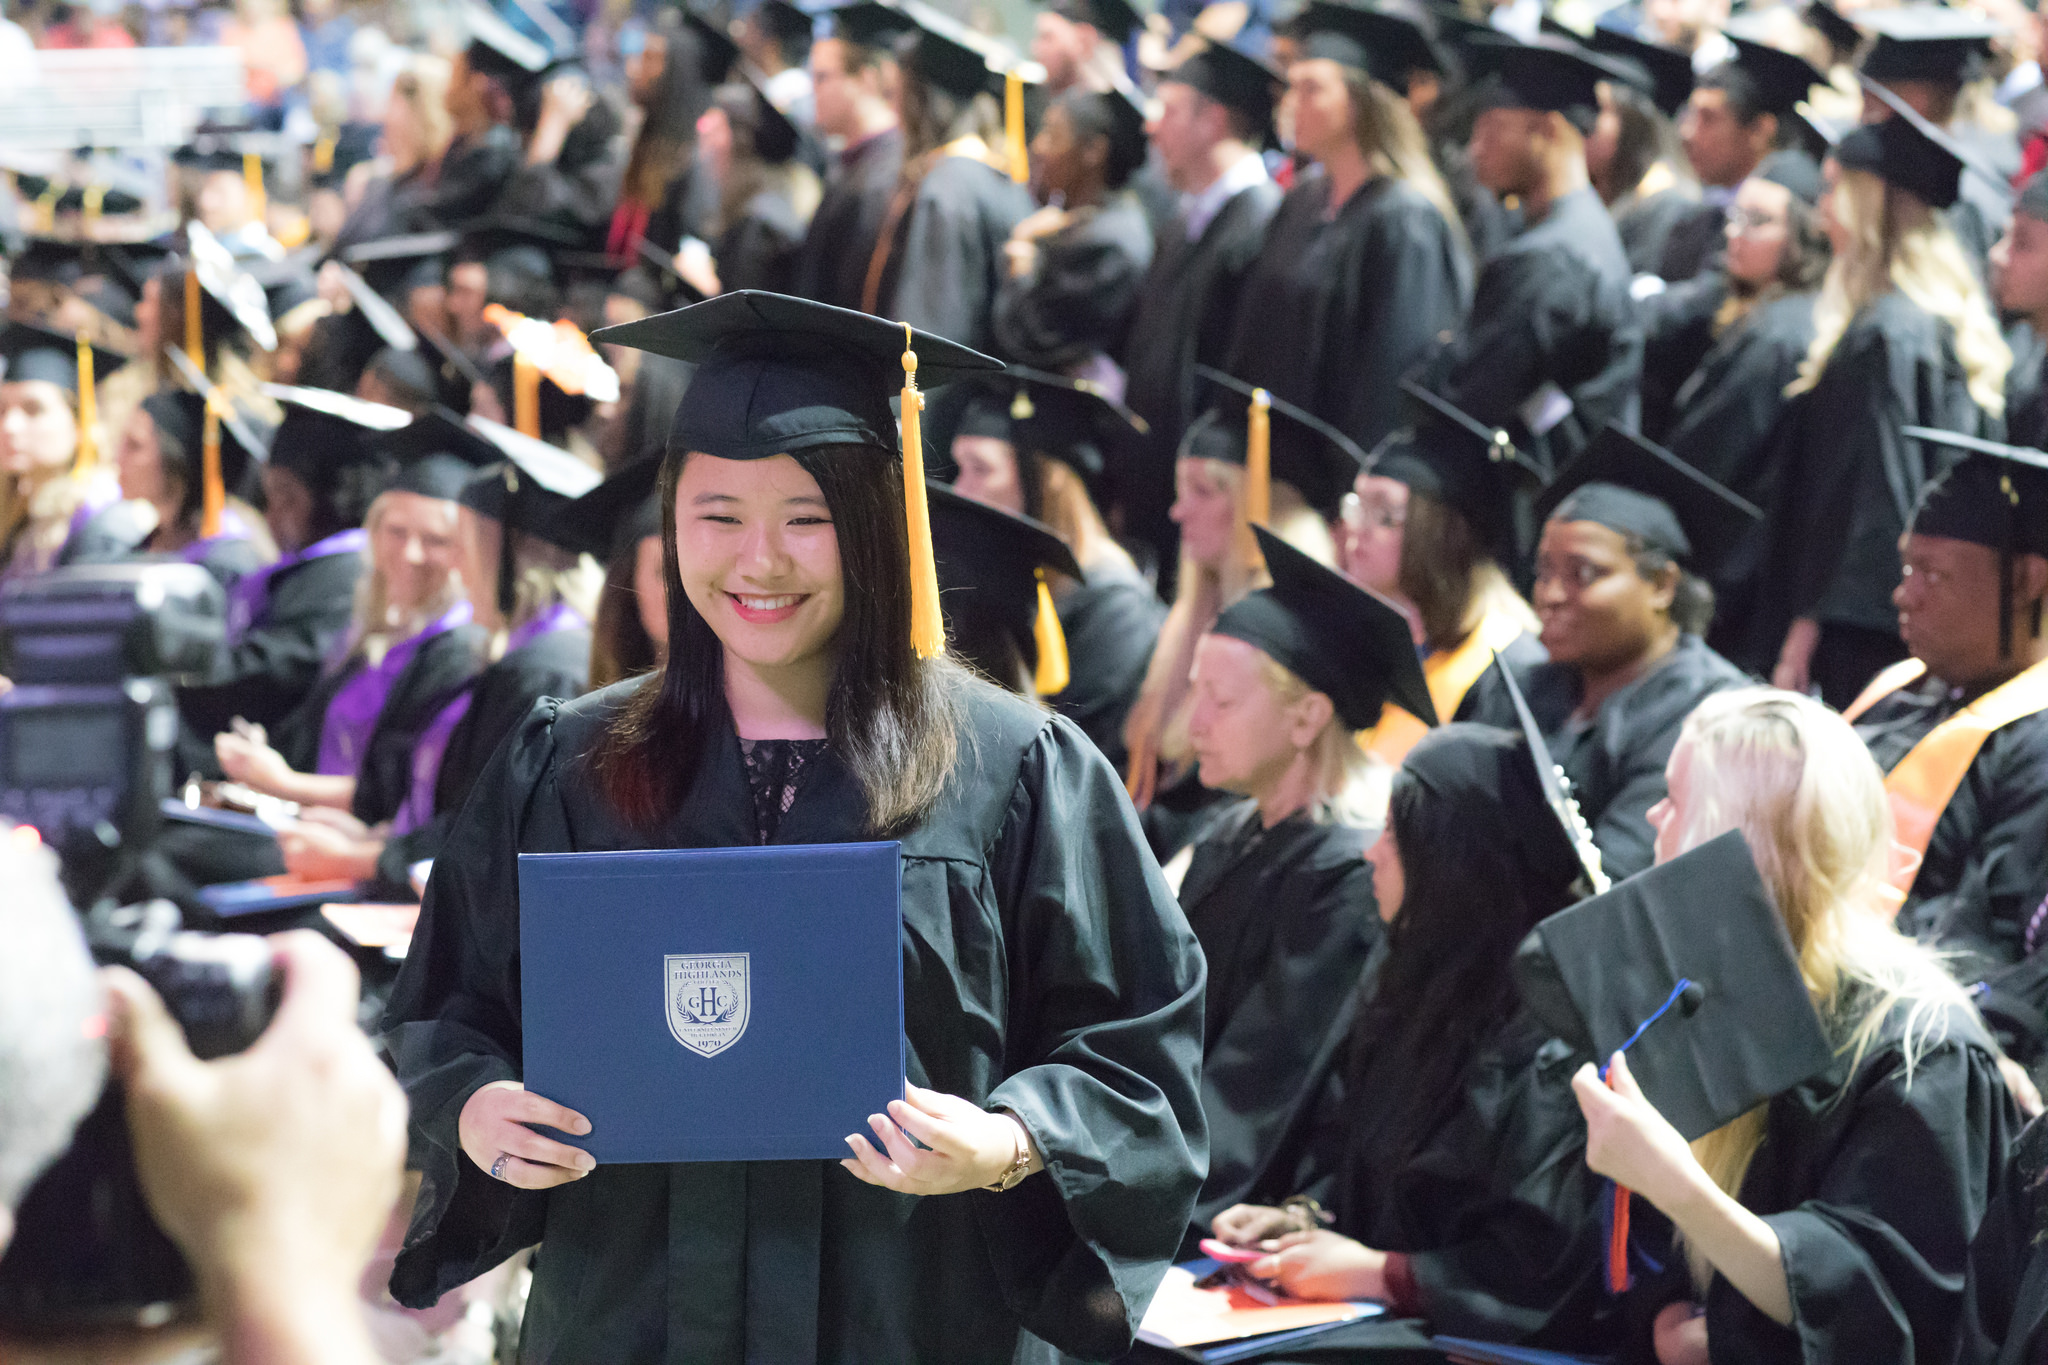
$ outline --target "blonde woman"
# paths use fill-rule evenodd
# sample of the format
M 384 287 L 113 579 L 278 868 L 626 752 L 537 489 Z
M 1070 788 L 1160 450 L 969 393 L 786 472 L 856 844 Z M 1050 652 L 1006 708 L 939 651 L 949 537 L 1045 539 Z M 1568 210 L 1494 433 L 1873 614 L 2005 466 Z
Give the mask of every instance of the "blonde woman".
M 1911 424 L 1995 436 L 2011 357 L 1977 275 L 1940 212 L 1956 203 L 1962 165 L 1937 132 L 1904 113 L 1847 134 L 1825 167 L 1827 186 L 1818 206 L 1834 255 L 1815 307 L 1813 344 L 1790 390 L 1800 406 L 1772 520 L 1771 600 L 1753 623 L 1755 663 L 1771 666 L 1773 683 L 1845 707 L 1877 671 L 1905 656 L 1890 595 L 1900 578 L 1898 540 L 1936 456 L 1899 434 Z
M 1929 951 L 1894 930 L 1882 907 L 1892 825 L 1879 769 L 1845 721 L 1813 700 L 1783 691 L 1752 687 L 1709 697 L 1690 716 L 1667 768 L 1669 796 L 1651 810 L 1661 862 L 1734 828 L 1741 831 L 1771 892 L 1838 1060 L 1830 1074 L 1783 1094 L 1689 1146 L 1647 1101 L 1616 1053 L 1610 1091 L 1589 1063 L 1573 1081 L 1588 1124 L 1588 1166 L 1642 1196 L 1672 1221 L 1683 1249 L 1664 1278 L 1637 1284 L 1661 1365 L 1702 1365 L 1711 1360 L 1870 1363 L 1950 1360 L 1955 1346 L 1966 1252 L 2017 1124 L 1992 1042 L 1967 997 Z
M 449 82 L 449 63 L 439 58 L 417 54 L 394 79 L 384 115 L 376 162 L 352 173 L 343 191 L 349 211 L 335 239 L 334 252 L 369 240 L 405 232 L 417 206 L 436 186 L 440 159 L 452 138 L 452 124 L 443 99 Z
M 1285 197 L 1269 228 L 1257 262 L 1245 278 L 1227 369 L 1324 417 L 1363 446 L 1374 445 L 1400 423 L 1397 381 L 1419 363 L 1442 335 L 1460 327 L 1471 295 L 1472 265 L 1457 210 L 1429 154 L 1420 126 L 1399 93 L 1416 61 L 1404 51 L 1422 45 L 1420 35 L 1398 18 L 1318 0 L 1300 18 L 1302 57 L 1290 66 L 1282 116 L 1292 122 L 1294 151 L 1315 165 Z

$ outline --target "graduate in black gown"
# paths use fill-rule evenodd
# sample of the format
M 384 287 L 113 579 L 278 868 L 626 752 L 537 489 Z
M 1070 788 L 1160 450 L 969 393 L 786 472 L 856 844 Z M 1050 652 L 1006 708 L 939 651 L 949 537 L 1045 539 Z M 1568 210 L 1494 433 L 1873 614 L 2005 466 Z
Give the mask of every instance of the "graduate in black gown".
M 5 459 L 0 475 L 8 506 L 0 518 L 0 584 L 31 576 L 71 560 L 87 548 L 79 531 L 120 499 L 105 447 L 106 432 L 87 420 L 93 413 L 82 401 L 110 373 L 123 367 L 124 358 L 92 344 L 80 347 L 73 336 L 30 323 L 11 321 L 0 324 L 0 423 L 4 423 Z
M 1013 368 L 999 381 L 989 381 L 964 412 L 952 444 L 956 492 L 1044 522 L 1070 546 L 1081 573 L 1078 579 L 1055 575 L 1046 580 L 1069 658 L 1066 685 L 1048 697 L 1049 705 L 1075 723 L 1120 772 L 1125 764 L 1124 724 L 1141 687 L 1167 608 L 1104 523 L 1096 498 L 1112 471 L 1141 456 L 1142 420 L 1080 380 Z
M 1631 1316 L 1650 1325 L 1630 1354 L 1638 1358 L 1772 1362 L 1911 1362 L 1954 1358 L 1969 1241 L 1987 1207 L 1998 1202 L 2017 1114 L 1999 1073 L 1997 1049 L 1965 994 L 1934 954 L 1891 929 L 1882 914 L 1888 826 L 1879 772 L 1846 722 L 1812 699 L 1756 687 L 1709 699 L 1688 721 L 1671 761 L 1670 798 L 1656 810 L 1660 862 L 1678 858 L 1728 831 L 1739 831 L 1762 877 L 1749 912 L 1783 925 L 1774 969 L 1764 940 L 1743 951 L 1736 889 L 1712 882 L 1668 890 L 1663 919 L 1699 920 L 1703 933 L 1647 928 L 1571 942 L 1571 951 L 1615 964 L 1592 987 L 1607 1037 L 1625 1039 L 1683 974 L 1708 1007 L 1737 979 L 1751 1002 L 1742 1015 L 1699 1013 L 1697 1025 L 1748 1036 L 1693 1037 L 1685 1017 L 1652 1023 L 1637 1050 L 1617 1053 L 1606 1085 L 1589 1062 L 1573 1080 L 1589 1122 L 1587 1163 L 1629 1190 L 1646 1232 L 1660 1210 L 1683 1238 L 1658 1271 L 1642 1273 L 1629 1292 Z M 1713 1085 L 1708 1128 L 1669 1086 L 1690 1056 Z M 1811 1002 L 1799 1061 L 1781 1009 Z M 1777 977 L 1794 998 L 1780 1005 L 1756 983 Z M 1623 955 L 1653 935 L 1657 961 Z M 1770 1099 L 1742 1113 L 1744 1083 Z M 1644 1095 L 1665 1088 L 1665 1110 Z
M 793 300 L 737 294 L 599 336 L 702 362 L 672 434 L 662 482 L 673 653 L 664 674 L 532 711 L 493 763 L 438 863 L 411 952 L 384 1024 L 408 1094 L 424 1192 L 392 1285 L 401 1302 L 425 1303 L 522 1247 L 545 1241 L 524 1321 L 524 1354 L 557 1361 L 921 1360 L 988 1363 L 1121 1353 L 1184 1228 L 1206 1154 L 1196 1084 L 1202 975 L 1200 953 L 1148 855 L 1117 777 L 1071 726 L 943 661 L 935 581 L 911 572 L 889 395 L 902 380 L 903 328 Z M 519 1120 L 585 1123 L 520 1086 L 517 852 L 845 842 L 881 836 L 902 841 L 907 1095 L 850 1140 L 847 1161 L 598 1166 Z M 934 337 L 911 337 L 922 371 L 937 379 L 993 363 Z
M 208 420 L 208 399 L 192 389 L 164 389 L 145 398 L 130 415 L 116 446 L 115 462 L 123 500 L 150 504 L 155 516 L 139 523 L 119 504 L 89 520 L 85 530 L 96 551 L 74 562 L 166 555 L 203 566 L 227 589 L 277 558 L 263 519 L 249 501 L 257 494 L 256 470 L 267 455 L 268 431 L 257 417 L 194 372 L 189 375 L 208 393 L 220 393 L 217 421 Z M 115 524 L 136 534 L 128 543 L 94 533 L 99 523 Z M 206 454 L 209 444 L 217 446 L 220 484 L 209 489 Z
M 1482 266 L 1469 320 L 1429 369 L 1430 387 L 1483 424 L 1508 429 L 1516 445 L 1553 470 L 1609 421 L 1634 421 L 1643 340 L 1629 294 L 1630 267 L 1611 219 L 1587 179 L 1583 144 L 1596 116 L 1596 85 L 1634 74 L 1561 39 L 1545 39 L 1543 46 L 1496 45 L 1483 50 L 1493 69 L 1483 89 L 1471 147 L 1475 172 L 1495 194 L 1520 196 L 1524 227 Z
M 1013 363 L 1107 382 L 1119 377 L 1110 357 L 1120 352 L 1153 251 L 1152 230 L 1129 181 L 1146 160 L 1145 113 L 1132 97 L 1119 90 L 1099 93 L 1076 89 L 1063 94 L 1047 109 L 1031 148 L 1034 179 L 1047 204 L 1018 224 L 1004 248 L 1008 271 L 995 300 L 993 323 L 996 348 Z
M 1420 34 L 1401 19 L 1321 0 L 1302 13 L 1302 59 L 1289 69 L 1296 151 L 1316 164 L 1288 194 L 1268 228 L 1258 263 L 1245 278 L 1227 371 L 1321 416 L 1363 446 L 1371 446 L 1399 424 L 1398 380 L 1460 323 L 1471 295 L 1472 265 L 1456 212 L 1412 114 L 1399 94 L 1411 65 L 1395 43 L 1417 43 Z
M 2048 893 L 2048 642 L 2042 627 L 2043 601 L 2048 598 L 2048 457 L 2027 450 L 2007 458 L 1961 447 L 1962 460 L 1927 488 L 1902 545 L 1904 574 L 1895 595 L 1909 660 L 1879 676 L 1847 713 L 1888 777 L 1901 842 L 1921 854 L 1917 867 L 1896 866 L 1894 883 L 1905 895 L 1899 926 L 1955 956 L 1951 969 L 1965 982 L 1984 982 L 1978 1003 L 2014 1059 L 2033 1068 L 2048 1050 L 2048 960 L 2037 957 L 2048 922 L 2038 911 Z M 1980 744 L 1939 760 L 1941 746 L 1975 715 L 1987 729 Z
M 789 293 L 795 285 L 802 245 L 821 192 L 815 173 L 799 159 L 800 131 L 752 83 L 736 82 L 715 90 L 712 107 L 699 122 L 699 166 L 709 166 L 719 191 L 718 211 L 707 229 L 719 290 L 763 289 Z
M 855 4 L 834 13 L 832 34 L 813 43 L 809 59 L 817 134 L 841 140 L 800 254 L 794 293 L 838 307 L 860 308 L 863 282 L 902 170 L 904 137 L 889 92 L 889 77 L 897 70 L 890 39 L 908 27 L 908 21 L 886 6 Z
M 1601 83 L 1599 115 L 1585 145 L 1590 181 L 1610 211 L 1634 275 L 1655 274 L 1672 227 L 1698 207 L 1698 188 L 1684 166 L 1671 120 L 1678 116 L 1693 88 L 1691 58 L 1683 52 L 1634 39 L 1605 28 L 1595 28 L 1589 45 L 1643 65 L 1652 79 L 1648 93 L 1616 80 Z
M 927 490 L 937 582 L 951 654 L 979 676 L 1021 697 L 1044 698 L 1065 690 L 1070 654 L 1048 591 L 1040 590 L 1052 577 L 1077 578 L 1081 571 L 1066 543 L 1045 523 L 961 494 L 944 484 L 929 480 Z
M 1218 44 L 1189 57 L 1161 80 L 1150 140 L 1168 183 L 1182 195 L 1182 207 L 1156 236 L 1153 261 L 1140 288 L 1119 362 L 1127 378 L 1124 399 L 1149 427 L 1140 457 L 1120 464 L 1111 474 L 1112 501 L 1123 533 L 1151 548 L 1159 567 L 1161 593 L 1171 597 L 1180 533 L 1168 513 L 1174 499 L 1174 467 L 1183 434 L 1199 412 L 1194 365 L 1225 366 L 1246 277 L 1257 262 L 1267 226 L 1281 201 L 1257 148 L 1271 136 L 1272 109 L 1281 74 L 1233 47 Z
M 1228 1209 L 1214 1220 L 1218 1238 L 1273 1253 L 1250 1269 L 1299 1298 L 1379 1298 L 1401 1317 L 1427 1317 L 1434 1331 L 1501 1342 L 1590 1351 L 1611 1344 L 1614 1336 L 1596 1281 L 1602 1243 L 1597 1181 L 1583 1164 L 1584 1129 L 1569 1080 L 1585 1056 L 1557 1039 L 1523 1006 L 1509 972 L 1517 948 L 1530 928 L 1584 895 L 1590 875 L 1572 836 L 1548 806 L 1530 745 L 1520 732 L 1456 723 L 1422 738 L 1395 774 L 1386 829 L 1369 853 L 1378 909 L 1389 925 L 1323 1093 L 1287 1139 L 1283 1182 L 1264 1202 Z M 1335 1220 L 1327 1229 L 1313 1225 L 1317 1205 Z
M 1011 177 L 1010 155 L 1000 139 L 998 111 L 989 90 L 1004 79 L 992 66 L 988 41 L 954 26 L 935 12 L 920 10 L 921 26 L 915 34 L 898 40 L 897 112 L 904 134 L 904 163 L 862 278 L 861 311 L 897 320 L 983 351 L 993 350 L 992 312 L 1006 269 L 1002 246 L 1032 208 L 1029 192 Z
M 1714 608 L 1706 576 L 1715 564 L 1715 547 L 1731 543 L 1761 514 L 1754 508 L 1631 433 L 1610 426 L 1544 493 L 1536 506 L 1545 519 L 1536 555 L 1533 600 L 1548 661 L 1514 670 L 1529 707 L 1574 790 L 1610 878 L 1622 879 L 1650 866 L 1652 835 L 1646 812 L 1665 795 L 1665 766 L 1684 719 L 1705 696 L 1744 683 L 1744 675 L 1702 641 Z M 1516 722 L 1516 712 L 1495 670 L 1477 684 L 1466 718 L 1506 727 Z
M 2007 380 L 2006 439 L 2017 444 L 2039 448 L 2048 445 L 2048 175 L 2035 174 L 2020 190 L 2011 223 L 1990 256 L 1990 287 L 2002 318 L 2011 322 L 2005 335 L 2014 352 L 2014 364 Z
M 389 232 L 415 233 L 458 228 L 487 215 L 522 162 L 523 148 L 513 125 L 516 105 L 533 88 L 553 57 L 545 45 L 517 31 L 481 0 L 466 0 L 460 11 L 471 39 L 450 70 L 445 102 L 454 135 L 424 182 L 397 202 Z
M 1279 1161 L 1283 1140 L 1310 1112 L 1350 1026 L 1359 982 L 1380 933 L 1364 851 L 1382 817 L 1382 777 L 1356 743 L 1389 699 L 1435 721 L 1400 612 L 1261 529 L 1256 531 L 1273 583 L 1225 611 L 1196 649 L 1189 733 L 1201 782 L 1235 797 L 1193 849 L 1179 896 L 1210 967 L 1204 1020 L 1203 1109 L 1210 1126 L 1210 1169 L 1194 1212 L 1191 1244 L 1223 1209 L 1248 1202 L 1275 1203 L 1294 1191 L 1294 1173 Z
M 1906 424 L 1983 435 L 2000 414 L 2010 356 L 1973 269 L 1938 211 L 1954 203 L 1963 167 L 1943 134 L 1908 111 L 1848 133 L 1833 150 L 1832 183 L 1821 203 L 1835 255 L 1816 306 L 1816 340 L 1793 390 L 1798 403 L 1785 421 L 1797 424 L 1770 517 L 1766 584 L 1753 610 L 1746 664 L 1770 668 L 1774 683 L 1801 692 L 1814 685 L 1831 705 L 1846 706 L 1879 669 L 1904 657 L 1891 596 L 1899 577 L 1898 542 L 1919 492 L 1944 458 L 1900 434 Z
M 1963 1321 L 1956 1365 L 2028 1365 L 2048 1352 L 2048 1242 L 2048 1124 L 2037 1119 L 2021 1132 L 2013 1146 L 1999 1190 L 1989 1202 L 1971 1244 L 1964 1294 Z

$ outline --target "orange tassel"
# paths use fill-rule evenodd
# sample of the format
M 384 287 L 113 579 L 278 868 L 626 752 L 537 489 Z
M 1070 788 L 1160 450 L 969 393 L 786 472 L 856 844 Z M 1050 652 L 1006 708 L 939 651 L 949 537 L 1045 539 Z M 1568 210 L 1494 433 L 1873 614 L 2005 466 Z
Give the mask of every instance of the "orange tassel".
M 1024 84 L 1019 73 L 1014 69 L 1005 73 L 1005 133 L 1012 181 L 1019 184 L 1029 183 L 1029 170 L 1024 97 Z
M 73 464 L 74 473 L 84 474 L 91 471 L 98 463 L 95 371 L 92 349 L 86 333 L 81 329 L 76 335 L 78 391 L 78 442 Z
M 205 363 L 201 309 L 201 287 L 196 269 L 188 268 L 185 273 L 184 301 L 185 323 L 185 349 L 192 364 L 202 375 L 205 371 Z
M 1070 682 L 1070 662 L 1066 639 L 1053 602 L 1043 568 L 1035 571 L 1037 579 L 1037 613 L 1034 623 L 1034 638 L 1037 650 L 1037 664 L 1034 680 L 1035 691 L 1041 696 L 1051 696 L 1064 691 Z
M 527 355 L 516 353 L 513 358 L 514 370 L 514 426 L 521 433 L 535 439 L 541 439 L 540 398 L 541 369 Z
M 210 393 L 205 406 L 202 445 L 202 500 L 200 538 L 210 538 L 220 534 L 225 503 L 225 493 L 222 469 L 219 398 Z

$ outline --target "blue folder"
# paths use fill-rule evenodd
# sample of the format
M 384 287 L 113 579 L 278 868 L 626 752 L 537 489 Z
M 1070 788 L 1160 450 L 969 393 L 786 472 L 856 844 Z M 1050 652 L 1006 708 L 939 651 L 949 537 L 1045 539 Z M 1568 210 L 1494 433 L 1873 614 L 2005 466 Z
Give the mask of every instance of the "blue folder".
M 905 1074 L 901 964 L 900 845 L 893 843 L 519 855 L 524 1085 L 582 1114 L 593 1124 L 589 1137 L 556 1136 L 607 1163 L 805 1159 L 848 1157 L 847 1135 L 872 1135 L 866 1120 L 902 1094 Z

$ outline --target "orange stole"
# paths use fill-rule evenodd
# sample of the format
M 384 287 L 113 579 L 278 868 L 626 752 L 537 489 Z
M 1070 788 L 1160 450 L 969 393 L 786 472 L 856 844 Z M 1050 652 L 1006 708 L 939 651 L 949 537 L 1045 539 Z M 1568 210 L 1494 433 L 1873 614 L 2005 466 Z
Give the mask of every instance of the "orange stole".
M 1930 731 L 1898 762 L 1884 780 L 1894 818 L 1896 843 L 1912 851 L 1914 858 L 1893 860 L 1892 883 L 1901 900 L 1910 890 L 1937 822 L 1989 735 L 2007 724 L 2048 709 L 2048 661 L 2040 662 L 1980 697 Z M 1883 670 L 1843 714 L 1852 722 L 1880 700 L 1924 676 L 1925 664 L 1910 658 Z
M 1490 612 L 1459 646 L 1451 650 L 1433 652 L 1423 663 L 1424 680 L 1440 721 L 1449 722 L 1466 695 L 1493 660 L 1494 652 L 1504 649 L 1523 633 L 1522 625 L 1504 615 Z M 1428 727 L 1407 711 L 1388 702 L 1375 728 L 1360 734 L 1358 742 L 1365 751 L 1386 761 L 1391 766 L 1398 766 L 1409 750 L 1427 733 Z

